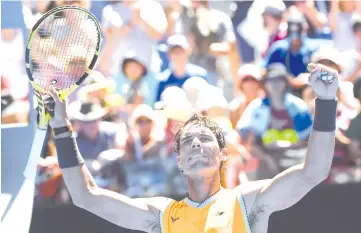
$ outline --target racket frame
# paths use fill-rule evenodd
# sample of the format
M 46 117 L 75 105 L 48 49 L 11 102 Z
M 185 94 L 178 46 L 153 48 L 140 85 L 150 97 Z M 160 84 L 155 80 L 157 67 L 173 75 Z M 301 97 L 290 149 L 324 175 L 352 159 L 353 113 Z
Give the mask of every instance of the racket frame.
M 35 94 L 37 98 L 39 119 L 37 124 L 37 128 L 34 137 L 31 150 L 26 167 L 23 173 L 26 178 L 35 178 L 37 171 L 37 166 L 39 162 L 47 131 L 49 122 L 51 118 L 51 116 L 46 110 L 42 94 L 49 94 L 48 91 L 42 88 L 36 84 L 32 75 L 30 63 L 30 53 L 32 42 L 34 38 L 35 33 L 37 33 L 39 25 L 49 16 L 56 13 L 68 10 L 79 10 L 84 12 L 93 19 L 98 31 L 98 38 L 96 47 L 94 55 L 89 65 L 84 73 L 79 80 L 67 88 L 57 91 L 60 99 L 62 101 L 70 94 L 88 77 L 95 65 L 98 58 L 101 45 L 102 41 L 102 32 L 101 27 L 97 19 L 92 13 L 85 9 L 80 7 L 74 6 L 60 6 L 51 10 L 46 13 L 37 21 L 33 27 L 28 39 L 26 48 L 25 53 L 25 60 L 26 72 L 31 84 L 32 84 Z
M 98 21 L 94 15 L 92 13 L 85 9 L 80 7 L 74 6 L 59 6 L 49 11 L 45 14 L 37 21 L 33 27 L 28 40 L 26 48 L 25 55 L 26 71 L 30 81 L 34 81 L 33 77 L 32 76 L 30 64 L 30 55 L 31 43 L 33 39 L 35 34 L 38 30 L 39 25 L 49 16 L 56 13 L 68 10 L 78 10 L 82 11 L 86 13 L 92 18 L 96 25 L 98 29 L 98 42 L 96 46 L 95 53 L 88 67 L 80 79 L 74 84 L 79 85 L 80 85 L 90 73 L 94 67 L 98 58 L 102 41 L 102 34 L 101 27 Z M 68 93 L 69 94 L 72 92 Z

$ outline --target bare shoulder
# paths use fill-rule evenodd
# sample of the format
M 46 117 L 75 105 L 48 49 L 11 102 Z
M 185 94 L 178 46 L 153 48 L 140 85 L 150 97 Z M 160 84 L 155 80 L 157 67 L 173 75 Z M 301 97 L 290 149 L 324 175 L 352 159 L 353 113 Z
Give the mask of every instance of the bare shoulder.
M 146 204 L 151 211 L 153 217 L 145 222 L 145 226 L 146 232 L 151 233 L 161 233 L 161 218 L 160 220 L 161 213 L 165 211 L 166 209 L 174 200 L 170 198 L 164 197 L 153 197 L 149 198 L 140 198 L 136 199 L 139 200 Z
M 159 210 L 164 211 L 168 205 L 174 201 L 173 199 L 166 197 L 152 197 L 150 198 L 138 198 L 135 200 L 139 200 L 147 204 L 152 208 L 154 208 L 154 210 L 159 211 Z
M 242 184 L 236 187 L 235 190 L 238 194 L 238 195 L 242 195 L 243 198 L 247 209 L 247 212 L 250 212 L 255 202 L 256 198 L 263 188 L 271 182 L 270 178 L 269 180 L 265 180 L 251 181 L 244 184 Z
M 244 201 L 248 217 L 248 219 L 251 229 L 253 228 L 258 218 L 259 218 L 263 215 L 267 215 L 266 209 L 262 206 L 257 206 L 256 204 L 256 200 L 258 196 L 264 187 L 268 185 L 271 181 L 270 179 L 266 180 L 263 180 L 247 182 L 247 183 L 239 185 L 235 189 L 238 195 L 242 196 L 242 197 Z

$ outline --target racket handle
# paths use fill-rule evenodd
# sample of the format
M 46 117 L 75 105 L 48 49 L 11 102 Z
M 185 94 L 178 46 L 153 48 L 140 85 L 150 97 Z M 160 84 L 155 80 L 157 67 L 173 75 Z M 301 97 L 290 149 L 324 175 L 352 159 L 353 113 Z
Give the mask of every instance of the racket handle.
M 37 172 L 37 168 L 39 163 L 42 151 L 42 150 L 46 136 L 47 130 L 37 129 L 35 133 L 34 139 L 32 145 L 30 154 L 27 163 L 26 167 L 23 173 L 26 179 L 27 178 L 31 179 L 36 177 Z

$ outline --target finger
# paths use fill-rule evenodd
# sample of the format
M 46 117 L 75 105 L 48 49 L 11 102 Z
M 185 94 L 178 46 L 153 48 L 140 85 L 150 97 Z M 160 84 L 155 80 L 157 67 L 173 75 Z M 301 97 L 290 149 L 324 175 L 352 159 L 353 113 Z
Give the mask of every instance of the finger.
M 326 72 L 334 74 L 338 74 L 338 71 L 330 67 L 320 64 L 316 64 L 315 66 L 319 68 L 319 70 L 320 68 L 322 72 Z
M 318 80 L 322 71 L 322 68 L 319 66 L 315 64 L 312 64 L 309 68 L 313 70 L 310 72 L 309 83 L 313 83 L 317 81 L 317 78 Z
M 310 72 L 314 71 L 316 68 L 317 67 L 316 64 L 312 63 L 309 63 L 307 67 L 307 70 Z
M 55 102 L 56 103 L 60 103 L 61 101 L 57 92 L 55 88 L 56 87 L 51 87 L 48 94 L 52 97 Z

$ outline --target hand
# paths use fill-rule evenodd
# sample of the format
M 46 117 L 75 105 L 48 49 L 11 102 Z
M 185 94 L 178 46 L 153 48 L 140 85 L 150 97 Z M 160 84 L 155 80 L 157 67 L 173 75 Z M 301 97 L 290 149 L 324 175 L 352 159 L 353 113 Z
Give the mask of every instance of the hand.
M 61 101 L 58 94 L 55 89 L 51 89 L 53 90 L 49 91 L 49 95 L 53 98 L 55 104 L 54 109 L 54 113 L 49 123 L 52 128 L 58 128 L 66 126 L 69 124 L 67 112 L 67 100 Z
M 331 100 L 336 99 L 337 91 L 339 87 L 338 72 L 335 70 L 329 67 L 320 64 L 316 64 L 310 63 L 307 68 L 309 72 L 310 70 L 309 84 L 312 88 L 317 98 L 325 100 Z
M 141 14 L 139 6 L 134 6 L 132 9 L 132 14 L 131 25 L 136 25 L 141 23 L 142 21 Z

